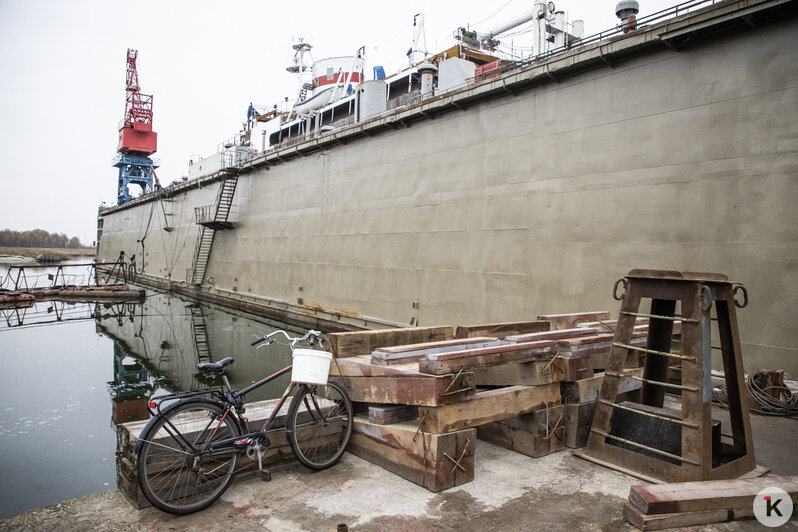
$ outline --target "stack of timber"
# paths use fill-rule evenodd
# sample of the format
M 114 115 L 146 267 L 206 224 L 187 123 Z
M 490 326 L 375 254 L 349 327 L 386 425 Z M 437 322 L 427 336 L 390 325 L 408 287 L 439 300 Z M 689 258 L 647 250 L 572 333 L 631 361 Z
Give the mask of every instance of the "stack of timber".
M 528 322 L 339 333 L 329 335 L 335 357 L 330 377 L 339 381 L 347 388 L 361 415 L 356 416 L 349 451 L 432 491 L 441 491 L 474 479 L 474 451 L 478 435 L 535 457 L 562 448 L 563 419 L 559 382 L 563 376 L 562 362 L 556 357 L 557 343 L 552 339 L 517 342 L 508 340 L 506 336 L 549 332 L 550 324 L 541 320 Z
M 476 437 L 530 456 L 539 457 L 566 447 L 584 447 L 601 383 L 613 337 L 614 324 L 608 312 L 585 312 L 573 314 L 543 315 L 534 321 L 460 326 L 426 327 L 338 333 L 329 335 L 335 357 L 329 374 L 348 389 L 357 411 L 350 451 L 435 492 L 473 480 L 473 448 Z M 630 356 L 621 390 L 633 393 L 640 388 L 641 357 Z M 632 344 L 646 346 L 647 323 L 640 321 Z
M 630 490 L 629 501 L 623 505 L 623 514 L 628 521 L 641 530 L 658 530 L 675 527 L 696 526 L 730 521 L 754 516 L 753 505 L 758 493 L 765 488 L 777 487 L 787 492 L 794 502 L 798 496 L 798 477 L 767 476 L 763 477 L 727 480 L 632 486 Z M 793 514 L 793 507 L 784 499 L 779 510 L 785 515 Z
M 117 425 L 117 484 L 119 489 L 138 510 L 151 505 L 140 491 L 137 474 L 137 459 L 134 453 L 135 444 L 149 419 Z M 266 433 L 271 443 L 263 459 L 263 466 L 272 472 L 281 470 L 298 464 L 295 459 L 285 434 L 285 407 L 274 421 L 270 430 Z M 259 431 L 276 406 L 279 400 L 271 400 L 247 404 L 246 416 L 249 431 Z M 257 461 L 250 460 L 244 456 L 240 456 L 238 463 L 235 481 L 249 478 L 258 471 Z M 331 434 L 342 431 L 342 427 L 340 423 L 329 425 Z

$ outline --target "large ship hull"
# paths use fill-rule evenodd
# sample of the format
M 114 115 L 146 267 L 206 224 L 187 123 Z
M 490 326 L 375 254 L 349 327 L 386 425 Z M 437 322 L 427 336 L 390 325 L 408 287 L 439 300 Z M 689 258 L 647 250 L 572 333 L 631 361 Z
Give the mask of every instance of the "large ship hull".
M 256 301 L 298 315 L 320 315 L 345 327 L 458 324 L 533 319 L 537 314 L 618 308 L 610 293 L 614 282 L 634 268 L 724 273 L 747 286 L 751 303 L 739 316 L 746 367 L 780 367 L 798 375 L 795 287 L 798 282 L 798 120 L 798 87 L 796 2 L 728 2 L 614 39 L 575 49 L 507 73 L 247 160 L 236 166 L 237 181 L 229 229 L 216 230 L 202 286 L 191 288 L 199 233 L 194 208 L 213 204 L 228 172 L 218 172 L 99 213 L 99 260 L 114 261 L 122 250 L 136 258 L 143 279 L 232 301 Z

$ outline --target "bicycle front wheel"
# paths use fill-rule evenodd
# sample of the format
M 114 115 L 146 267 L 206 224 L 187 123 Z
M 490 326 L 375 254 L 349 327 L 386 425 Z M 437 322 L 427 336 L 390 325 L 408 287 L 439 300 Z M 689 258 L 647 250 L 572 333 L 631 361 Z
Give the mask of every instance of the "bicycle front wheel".
M 302 464 L 311 469 L 320 470 L 328 468 L 336 463 L 342 456 L 351 436 L 353 425 L 353 411 L 351 402 L 345 390 L 338 384 L 331 382 L 326 385 L 311 385 L 303 384 L 299 392 L 293 399 L 288 410 L 286 424 L 288 440 L 295 456 Z
M 139 484 L 145 497 L 156 507 L 169 513 L 180 514 L 192 513 L 205 508 L 214 502 L 228 487 L 236 470 L 238 453 L 231 447 L 211 454 L 209 444 L 240 436 L 239 428 L 231 413 L 217 403 L 197 401 L 187 401 L 165 412 L 145 435 L 140 436 L 144 439 L 138 458 L 137 468 Z

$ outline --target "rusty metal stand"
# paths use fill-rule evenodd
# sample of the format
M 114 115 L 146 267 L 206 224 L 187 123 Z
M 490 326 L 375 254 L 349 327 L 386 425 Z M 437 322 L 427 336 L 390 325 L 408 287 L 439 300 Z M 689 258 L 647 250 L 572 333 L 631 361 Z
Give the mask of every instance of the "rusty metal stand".
M 725 275 L 698 273 L 643 270 L 633 270 L 616 284 L 614 297 L 622 302 L 617 326 L 588 442 L 582 457 L 657 481 L 673 482 L 730 479 L 751 472 L 756 468 L 735 310 L 735 306 L 742 308 L 747 304 L 747 293 L 742 285 L 730 282 Z M 718 436 L 713 450 L 711 407 L 711 349 L 720 349 L 728 393 L 732 443 L 718 443 Z M 619 436 L 613 429 L 612 417 L 631 414 L 637 420 L 651 420 L 675 432 L 676 450 L 664 450 L 654 436 L 654 444 Z M 615 403 L 627 356 L 636 351 L 645 355 L 643 377 L 630 377 L 642 381 L 642 403 Z M 636 318 L 648 318 L 650 322 L 647 348 L 630 346 L 630 342 Z M 681 411 L 663 411 L 666 390 L 681 393 Z M 667 381 L 668 363 L 671 359 L 681 362 L 681 384 Z M 674 349 L 672 338 L 675 323 L 681 325 L 682 350 Z M 719 346 L 712 345 L 711 324 L 715 320 Z M 641 300 L 650 298 L 650 313 L 641 312 Z M 616 294 L 622 285 L 625 293 Z M 741 293 L 742 301 L 734 299 Z

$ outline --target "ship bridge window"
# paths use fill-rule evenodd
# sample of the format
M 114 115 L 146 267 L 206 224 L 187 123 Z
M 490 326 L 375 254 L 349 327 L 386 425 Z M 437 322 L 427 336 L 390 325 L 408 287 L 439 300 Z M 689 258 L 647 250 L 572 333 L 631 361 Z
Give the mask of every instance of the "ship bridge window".
M 418 74 L 414 73 L 396 80 L 389 84 L 387 88 L 387 108 L 391 109 L 411 103 L 416 95 L 420 94 L 420 80 Z
M 276 132 L 270 135 L 269 140 L 270 145 L 275 145 L 296 138 L 301 138 L 305 130 L 305 122 L 301 120 L 293 123 L 282 128 Z

